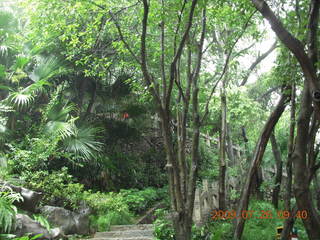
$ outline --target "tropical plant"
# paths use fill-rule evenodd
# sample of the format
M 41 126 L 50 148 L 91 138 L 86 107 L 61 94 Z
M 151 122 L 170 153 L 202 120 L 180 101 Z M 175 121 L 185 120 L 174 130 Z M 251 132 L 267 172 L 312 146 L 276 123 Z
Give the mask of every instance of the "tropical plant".
M 80 157 L 86 160 L 93 159 L 95 159 L 98 152 L 100 152 L 103 145 L 102 143 L 96 140 L 98 135 L 101 130 L 100 128 L 84 125 L 78 127 L 74 124 L 72 127 L 72 134 L 71 134 L 64 139 L 63 140 L 63 144 L 65 148 L 66 151 L 70 152 L 75 154 L 75 156 Z
M 17 209 L 13 204 L 13 202 L 18 201 L 18 202 L 23 200 L 23 199 L 19 193 L 15 193 L 10 187 L 3 185 L 0 189 L 0 231 L 4 233 L 8 232 L 12 229 L 15 218 L 16 212 L 17 214 Z

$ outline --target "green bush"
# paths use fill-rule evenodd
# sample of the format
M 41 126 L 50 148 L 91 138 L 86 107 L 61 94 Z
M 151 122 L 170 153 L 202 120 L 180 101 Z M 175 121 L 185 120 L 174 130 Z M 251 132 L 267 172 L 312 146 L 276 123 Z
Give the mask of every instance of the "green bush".
M 157 217 L 156 221 L 154 223 L 154 235 L 156 240 L 175 240 L 175 236 L 173 227 L 172 226 L 172 222 L 171 220 L 167 218 L 168 212 L 167 210 L 163 209 L 157 209 L 155 213 Z
M 210 237 L 209 239 L 212 240 L 222 240 L 220 239 L 227 240 L 231 240 L 233 239 L 232 234 L 232 228 L 233 226 L 231 221 L 227 221 L 219 220 L 215 222 L 213 222 L 213 221 L 208 224 L 206 232 L 208 233 Z M 256 239 L 255 237 L 254 239 Z
M 132 222 L 132 215 L 128 212 L 121 211 L 123 212 L 121 212 L 111 211 L 105 214 L 94 215 L 90 216 L 90 226 L 98 231 L 102 231 L 101 232 L 110 230 L 110 226 L 112 225 L 116 225 L 131 224 Z
M 74 183 L 74 180 L 72 176 L 68 174 L 68 170 L 65 166 L 58 171 L 53 171 L 50 173 L 46 171 L 26 172 L 23 176 L 26 183 L 26 187 L 34 190 L 43 192 L 44 196 L 41 202 L 42 205 L 52 205 L 61 206 L 73 210 L 77 209 L 81 200 L 83 200 L 83 192 L 84 188 L 82 184 Z
M 19 174 L 27 172 L 32 172 L 42 170 L 47 170 L 49 165 L 53 158 L 67 157 L 67 154 L 62 152 L 58 150 L 58 138 L 31 138 L 31 139 L 27 136 L 21 143 L 17 144 L 11 144 L 9 145 L 11 152 L 8 156 L 8 162 L 9 166 L 14 174 Z
M 107 231 L 111 225 L 115 225 L 116 224 L 120 225 L 125 224 L 132 224 L 132 215 L 129 210 L 128 206 L 125 202 L 122 195 L 113 192 L 107 193 L 95 192 L 97 193 L 92 193 L 89 191 L 84 193 L 84 199 L 94 211 L 94 215 L 90 216 L 90 223 L 91 227 L 99 231 Z
M 160 197 L 158 194 L 156 189 L 150 187 L 145 189 L 138 191 L 140 190 L 136 189 L 121 190 L 120 193 L 123 197 L 124 202 L 128 205 L 130 211 L 131 211 L 136 214 L 142 213 L 142 212 L 146 210 L 153 205 L 156 201 L 160 199 Z

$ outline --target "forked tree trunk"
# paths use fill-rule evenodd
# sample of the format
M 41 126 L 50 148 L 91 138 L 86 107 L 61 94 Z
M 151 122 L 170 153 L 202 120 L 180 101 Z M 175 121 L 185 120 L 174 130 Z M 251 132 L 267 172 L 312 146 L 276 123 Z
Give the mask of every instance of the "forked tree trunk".
M 237 212 L 237 216 L 241 216 L 242 212 L 248 209 L 249 200 L 250 194 L 250 187 L 251 187 L 254 175 L 257 169 L 260 165 L 270 136 L 275 126 L 282 114 L 286 106 L 286 103 L 289 97 L 283 93 L 277 105 L 271 114 L 265 125 L 256 145 L 255 152 L 248 171 L 244 185 L 242 190 L 240 199 L 238 205 Z M 240 217 L 236 217 L 234 223 L 234 229 L 233 236 L 235 240 L 240 240 L 243 232 L 244 227 L 245 219 Z
M 201 27 L 201 35 L 200 42 L 196 44 L 198 52 L 195 65 L 192 61 L 191 54 L 188 54 L 187 66 L 188 72 L 186 87 L 184 89 L 180 80 L 180 70 L 179 66 L 184 48 L 189 37 L 189 33 L 192 26 L 195 9 L 198 1 L 192 0 L 185 30 L 179 44 L 174 40 L 174 56 L 170 64 L 168 82 L 164 73 L 165 69 L 164 52 L 164 22 L 161 23 L 161 46 L 162 56 L 160 61 L 162 65 L 162 75 L 161 79 L 162 83 L 161 94 L 159 84 L 148 69 L 147 58 L 147 45 L 146 41 L 150 1 L 143 0 L 143 4 L 144 8 L 142 24 L 141 45 L 141 61 L 135 57 L 140 64 L 146 84 L 156 103 L 158 108 L 158 112 L 161 119 L 163 135 L 167 159 L 166 167 L 168 175 L 172 217 L 174 227 L 177 240 L 191 240 L 192 217 L 194 204 L 195 190 L 199 159 L 199 143 L 200 127 L 201 123 L 199 115 L 198 105 L 198 80 L 201 64 L 206 27 L 206 16 L 205 5 L 202 10 Z M 177 127 L 179 136 L 177 138 L 173 138 L 170 126 L 172 118 L 172 101 L 173 89 L 176 84 L 179 92 L 182 108 Z M 189 112 L 191 112 L 192 138 L 192 144 L 190 158 L 190 163 L 185 155 Z M 117 26 L 119 34 L 124 39 L 118 26 Z M 132 50 L 128 49 L 130 53 L 135 56 Z M 173 149 L 175 145 L 179 149 Z M 175 34 L 178 34 L 178 29 Z M 127 46 L 128 44 L 124 41 Z
M 276 162 L 276 167 L 275 182 L 275 186 L 272 193 L 272 203 L 277 210 L 278 208 L 278 204 L 280 189 L 282 178 L 282 163 L 280 150 L 279 150 L 275 135 L 272 133 L 270 137 L 270 139 L 272 147 L 273 154 Z

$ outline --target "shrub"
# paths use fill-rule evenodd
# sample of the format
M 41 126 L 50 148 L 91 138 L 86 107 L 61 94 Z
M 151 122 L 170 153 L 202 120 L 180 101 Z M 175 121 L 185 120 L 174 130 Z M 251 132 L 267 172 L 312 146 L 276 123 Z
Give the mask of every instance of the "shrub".
M 121 212 L 111 211 L 105 214 L 93 215 L 90 218 L 90 223 L 91 227 L 92 227 L 98 231 L 107 231 L 109 230 L 111 225 L 117 225 L 128 224 L 132 223 L 132 217 L 130 213 L 128 212 Z
M 155 213 L 157 217 L 156 221 L 154 223 L 154 233 L 156 240 L 175 240 L 175 236 L 174 231 L 171 220 L 167 218 L 168 212 L 167 210 L 163 209 L 157 209 Z
M 102 193 L 100 192 L 92 193 L 89 191 L 84 193 L 84 198 L 93 210 L 95 214 L 90 217 L 90 223 L 91 227 L 100 231 L 107 231 L 111 225 L 117 224 L 121 225 L 122 224 L 128 224 L 132 223 L 132 215 L 129 210 L 127 205 L 124 200 L 122 195 L 111 192 L 109 193 Z
M 58 143 L 59 139 L 55 138 L 33 138 L 31 139 L 27 137 L 19 144 L 11 144 L 9 145 L 11 152 L 8 156 L 9 161 L 8 162 L 9 166 L 12 170 L 12 172 L 16 174 L 20 174 L 26 172 L 31 172 L 48 169 L 48 166 L 53 157 L 58 158 L 67 156 L 66 154 L 58 150 Z
M 120 192 L 120 193 L 123 197 L 124 202 L 128 205 L 130 211 L 134 212 L 136 214 L 142 213 L 144 211 L 148 208 L 152 206 L 156 201 L 160 199 L 160 197 L 158 194 L 156 189 L 150 187 L 143 190 L 133 189 L 123 190 L 123 188 Z
M 58 171 L 53 171 L 50 173 L 46 171 L 26 172 L 23 177 L 26 182 L 26 186 L 34 190 L 43 192 L 44 196 L 41 202 L 42 205 L 51 205 L 62 206 L 68 209 L 74 210 L 78 207 L 81 200 L 83 200 L 83 185 L 78 183 L 74 183 L 73 177 L 68 174 L 68 170 L 65 166 Z

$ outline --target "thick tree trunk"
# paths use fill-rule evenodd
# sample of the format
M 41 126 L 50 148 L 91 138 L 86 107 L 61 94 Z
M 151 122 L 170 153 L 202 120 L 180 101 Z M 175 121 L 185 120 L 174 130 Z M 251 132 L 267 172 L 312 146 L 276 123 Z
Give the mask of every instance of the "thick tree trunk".
M 303 94 L 302 97 L 301 108 L 299 116 L 297 123 L 297 133 L 295 149 L 292 156 L 293 163 L 294 181 L 294 192 L 297 202 L 298 210 L 306 210 L 308 215 L 307 219 L 302 219 L 307 232 L 310 239 L 320 239 L 320 220 L 318 215 L 316 211 L 313 206 L 312 201 L 311 193 L 309 187 L 309 175 L 306 156 L 308 150 L 307 146 L 309 135 L 309 126 L 311 115 L 311 97 L 309 93 L 307 80 L 305 81 Z
M 256 146 L 254 155 L 249 169 L 247 174 L 245 183 L 243 187 L 237 210 L 237 216 L 241 216 L 242 212 L 248 209 L 250 190 L 255 172 L 260 165 L 265 151 L 265 149 L 272 131 L 273 131 L 274 127 L 278 121 L 282 114 L 285 108 L 288 99 L 288 95 L 283 94 L 282 95 L 275 109 L 274 109 L 265 125 L 260 137 L 258 141 Z M 240 240 L 243 232 L 244 227 L 245 219 L 240 217 L 235 219 L 234 224 L 234 229 L 233 236 L 235 240 Z
M 260 200 L 263 200 L 263 193 L 260 189 L 260 187 L 263 181 L 262 170 L 261 166 L 259 166 L 255 172 L 253 177 L 252 180 L 251 188 L 250 193 L 251 194 L 256 198 Z
M 279 150 L 275 135 L 272 133 L 270 137 L 272 148 L 272 149 L 276 163 L 275 185 L 275 186 L 272 193 L 272 204 L 276 207 L 274 208 L 278 209 L 278 204 L 280 189 L 282 177 L 282 163 L 280 150 Z
M 291 105 L 290 122 L 290 126 L 288 143 L 288 147 L 287 162 L 286 166 L 287 174 L 286 189 L 284 197 L 284 202 L 286 212 L 287 211 L 292 212 L 291 208 L 292 186 L 292 155 L 294 147 L 294 143 L 295 121 L 295 99 L 296 91 L 295 84 L 292 84 L 291 99 Z M 294 223 L 294 215 L 291 214 L 289 218 L 285 220 L 284 224 L 284 228 L 281 235 L 281 239 L 283 240 L 287 240 L 288 238 Z

